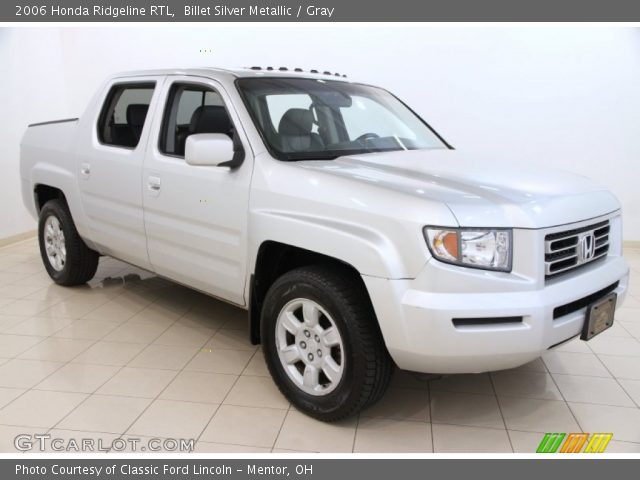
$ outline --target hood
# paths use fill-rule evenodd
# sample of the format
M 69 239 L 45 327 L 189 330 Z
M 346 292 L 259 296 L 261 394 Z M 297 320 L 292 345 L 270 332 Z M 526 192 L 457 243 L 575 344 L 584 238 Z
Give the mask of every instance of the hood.
M 544 167 L 536 168 L 515 167 L 485 155 L 453 150 L 414 150 L 346 156 L 329 161 L 304 161 L 296 162 L 300 167 L 316 170 L 406 194 L 414 197 L 446 204 L 456 218 L 460 226 L 471 227 L 543 228 L 585 220 L 607 214 L 620 208 L 619 202 L 613 194 L 597 183 L 580 175 Z

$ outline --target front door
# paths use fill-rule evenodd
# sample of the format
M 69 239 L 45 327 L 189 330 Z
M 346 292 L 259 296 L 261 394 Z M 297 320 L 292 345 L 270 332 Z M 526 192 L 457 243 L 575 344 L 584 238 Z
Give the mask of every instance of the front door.
M 163 108 L 154 119 L 152 135 L 143 170 L 143 201 L 148 250 L 154 271 L 184 284 L 243 306 L 246 271 L 247 229 L 249 193 L 253 162 L 252 154 L 236 115 L 224 90 L 213 80 L 190 77 L 168 77 L 161 97 L 167 99 Z M 238 168 L 187 165 L 185 161 L 184 150 L 187 136 L 199 133 L 220 133 L 239 137 L 245 152 L 245 162 Z

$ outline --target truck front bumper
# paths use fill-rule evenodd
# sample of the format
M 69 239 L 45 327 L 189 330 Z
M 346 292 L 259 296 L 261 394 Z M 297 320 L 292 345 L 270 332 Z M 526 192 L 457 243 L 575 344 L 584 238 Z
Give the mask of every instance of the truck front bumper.
M 370 295 L 387 347 L 393 359 L 400 368 L 413 371 L 435 373 L 471 373 L 513 368 L 535 359 L 548 350 L 579 335 L 582 330 L 587 307 L 575 308 L 579 300 L 592 301 L 598 292 L 612 291 L 617 293 L 617 307 L 622 304 L 628 288 L 629 269 L 622 256 L 611 256 L 563 277 L 548 281 L 447 265 L 431 259 L 417 278 L 408 280 L 393 280 L 362 276 Z M 564 306 L 573 308 L 556 309 Z

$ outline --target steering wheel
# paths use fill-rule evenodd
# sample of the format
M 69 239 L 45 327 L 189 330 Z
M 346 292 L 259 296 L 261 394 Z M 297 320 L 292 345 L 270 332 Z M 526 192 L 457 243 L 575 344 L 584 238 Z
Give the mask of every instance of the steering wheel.
M 354 140 L 364 145 L 365 145 L 366 141 L 369 140 L 379 138 L 381 137 L 377 134 L 372 132 L 368 132 L 361 135 Z

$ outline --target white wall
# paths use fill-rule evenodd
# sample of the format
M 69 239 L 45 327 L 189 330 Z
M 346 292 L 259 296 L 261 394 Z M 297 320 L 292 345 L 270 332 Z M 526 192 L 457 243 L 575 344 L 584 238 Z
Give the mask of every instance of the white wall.
M 21 205 L 17 180 L 18 142 L 24 126 L 29 122 L 79 115 L 102 78 L 116 71 L 171 66 L 229 65 L 234 66 L 267 65 L 327 69 L 346 73 L 352 78 L 386 86 L 411 105 L 458 149 L 488 151 L 511 158 L 514 164 L 534 164 L 574 171 L 600 180 L 617 194 L 625 207 L 625 240 L 640 240 L 640 167 L 640 29 L 589 27 L 516 28 L 372 27 L 342 25 L 314 27 L 290 26 L 127 27 L 0 30 L 0 85 L 2 165 L 8 173 L 0 176 L 0 238 L 34 228 Z

